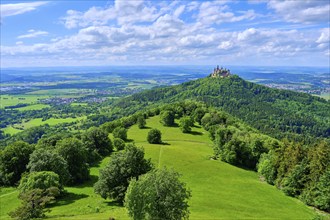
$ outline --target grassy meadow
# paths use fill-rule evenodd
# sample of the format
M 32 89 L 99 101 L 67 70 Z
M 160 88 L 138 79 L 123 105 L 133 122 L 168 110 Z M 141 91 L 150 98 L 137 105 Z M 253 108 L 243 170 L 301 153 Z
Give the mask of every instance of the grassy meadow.
M 231 219 L 311 219 L 316 215 L 315 211 L 298 200 L 284 195 L 284 193 L 274 187 L 260 180 L 259 175 L 255 172 L 239 168 L 222 162 L 209 159 L 212 154 L 212 143 L 209 139 L 206 131 L 199 127 L 194 127 L 192 134 L 183 134 L 178 127 L 163 127 L 159 122 L 159 116 L 147 120 L 147 129 L 140 129 L 135 125 L 128 130 L 128 138 L 137 145 L 145 149 L 146 158 L 150 158 L 156 167 L 166 166 L 174 169 L 182 174 L 182 179 L 192 191 L 192 197 L 189 202 L 190 206 L 190 219 L 202 220 Z M 93 193 L 93 185 L 97 178 L 100 168 L 104 167 L 109 160 L 108 156 L 98 166 L 90 168 L 92 177 L 90 181 L 82 185 L 74 187 L 67 187 L 68 196 L 61 199 L 50 207 L 51 212 L 46 214 L 48 219 L 107 219 L 111 216 L 117 220 L 128 219 L 127 211 L 118 204 L 110 200 L 105 200 Z M 13 188 L 3 188 L 0 193 L 1 204 L 0 219 L 9 219 L 8 212 L 18 206 L 17 191 Z M 163 145 L 152 145 L 147 143 L 146 139 L 149 128 L 158 128 L 162 133 Z
M 40 99 L 50 98 L 46 95 L 1 95 L 0 98 L 0 108 L 4 108 L 8 106 L 13 106 L 21 103 L 22 104 L 31 104 L 35 103 Z
M 34 110 L 40 110 L 45 108 L 49 108 L 50 106 L 51 105 L 43 104 L 32 104 L 34 105 L 30 105 L 23 107 L 17 108 L 15 109 L 21 111 Z
M 43 125 L 47 124 L 51 126 L 56 125 L 62 123 L 67 123 L 74 122 L 85 119 L 87 117 L 85 116 L 81 116 L 83 117 L 71 118 L 51 118 L 43 121 L 42 118 L 37 118 L 29 120 L 19 124 L 10 125 L 5 128 L 1 129 L 3 130 L 5 134 L 9 134 L 12 135 L 21 132 L 22 130 L 37 126 Z

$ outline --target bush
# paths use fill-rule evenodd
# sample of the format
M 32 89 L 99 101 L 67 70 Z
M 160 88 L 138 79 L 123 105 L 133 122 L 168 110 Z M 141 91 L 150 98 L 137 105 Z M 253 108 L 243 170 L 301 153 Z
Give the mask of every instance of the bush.
M 174 126 L 175 124 L 174 122 L 175 118 L 175 114 L 171 111 L 167 110 L 162 112 L 160 117 L 161 121 L 161 123 L 165 126 Z
M 49 188 L 50 188 L 54 187 L 59 189 L 59 190 L 63 189 L 59 181 L 59 177 L 56 173 L 49 171 L 42 171 L 40 172 L 32 172 L 27 175 L 23 176 L 18 187 L 20 194 L 23 194 L 27 192 L 35 189 L 39 189 L 45 191 Z
M 262 175 L 268 183 L 274 185 L 276 178 L 276 173 L 275 160 L 275 156 L 272 150 L 267 154 L 265 153 L 261 155 L 258 165 L 258 173 Z
M 114 146 L 117 150 L 118 151 L 123 150 L 125 147 L 125 143 L 122 139 L 118 138 L 114 138 L 113 144 L 114 142 Z
M 182 117 L 179 121 L 180 129 L 181 129 L 183 133 L 187 133 L 191 132 L 191 128 L 194 124 L 192 119 L 190 118 L 192 117 L 186 116 L 184 117 Z
M 161 131 L 157 129 L 152 129 L 148 132 L 147 141 L 151 144 L 160 144 L 162 143 L 161 136 Z
M 139 128 L 141 129 L 145 128 L 146 124 L 146 121 L 143 115 L 140 115 L 137 119 L 137 123 Z
M 125 141 L 127 140 L 127 129 L 126 129 L 122 127 L 118 127 L 113 130 L 113 134 L 114 138 L 119 138 Z
M 22 205 L 19 207 L 14 211 L 9 213 L 9 215 L 13 218 L 21 220 L 28 220 L 37 218 L 41 218 L 45 217 L 45 212 L 44 207 L 45 209 L 46 205 L 55 201 L 55 196 L 58 195 L 58 188 L 54 187 L 52 187 L 45 190 L 39 189 L 34 189 L 23 193 L 19 195 L 19 197 L 22 201 Z

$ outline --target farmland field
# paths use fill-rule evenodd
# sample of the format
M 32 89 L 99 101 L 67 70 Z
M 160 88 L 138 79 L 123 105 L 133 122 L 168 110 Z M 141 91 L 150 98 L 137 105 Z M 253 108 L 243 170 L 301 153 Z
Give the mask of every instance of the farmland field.
M 146 153 L 145 157 L 150 158 L 156 167 L 166 166 L 174 169 L 182 174 L 182 179 L 192 191 L 192 197 L 190 201 L 190 219 L 307 219 L 311 219 L 316 214 L 314 210 L 305 205 L 297 199 L 285 196 L 283 192 L 261 181 L 257 173 L 252 171 L 241 169 L 219 161 L 211 160 L 212 150 L 212 143 L 209 139 L 206 131 L 198 127 L 193 127 L 193 134 L 182 134 L 178 127 L 163 127 L 159 122 L 159 117 L 154 117 L 147 120 L 148 129 L 140 129 L 135 125 L 128 130 L 128 138 L 135 142 L 137 146 L 144 147 Z M 92 180 L 82 185 L 74 187 L 67 187 L 68 196 L 60 200 L 55 204 L 51 206 L 51 212 L 47 213 L 48 219 L 106 219 L 111 216 L 117 219 L 128 219 L 126 210 L 114 201 L 106 200 L 95 194 L 92 187 L 98 176 L 98 170 L 106 165 L 110 157 L 103 159 L 99 166 L 91 168 Z M 16 192 L 11 188 L 5 188 L 1 198 L 2 205 L 0 219 L 9 219 L 6 213 L 19 205 Z M 167 144 L 163 145 L 151 145 L 146 142 L 146 137 L 150 128 L 159 128 L 162 133 L 162 140 Z
M 34 105 L 30 105 L 23 107 L 17 108 L 15 109 L 21 111 L 32 110 L 40 110 L 45 108 L 49 108 L 50 106 L 51 105 L 41 104 L 32 104 Z
M 28 104 L 37 103 L 40 99 L 49 98 L 49 96 L 41 95 L 25 95 L 21 94 L 23 95 L 1 95 L 0 100 L 0 108 L 4 108 L 8 106 L 13 106 L 19 104 Z

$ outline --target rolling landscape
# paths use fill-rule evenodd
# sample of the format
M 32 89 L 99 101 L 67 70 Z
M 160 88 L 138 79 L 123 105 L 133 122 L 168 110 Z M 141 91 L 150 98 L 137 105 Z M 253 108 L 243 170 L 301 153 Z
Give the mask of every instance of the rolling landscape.
M 244 219 L 299 219 L 330 220 L 330 90 L 329 36 L 330 4 L 326 1 L 162 1 L 116 1 L 67 1 L 1 2 L 0 155 L 0 219 L 77 219 L 141 220 L 148 219 L 170 220 L 187 219 L 197 220 Z

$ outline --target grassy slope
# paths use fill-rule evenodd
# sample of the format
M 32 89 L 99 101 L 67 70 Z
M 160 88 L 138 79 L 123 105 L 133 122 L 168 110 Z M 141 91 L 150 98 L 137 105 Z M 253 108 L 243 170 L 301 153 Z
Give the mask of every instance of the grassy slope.
M 3 130 L 4 133 L 7 134 L 13 135 L 22 131 L 22 130 L 17 129 L 13 127 L 10 125 L 0 130 Z
M 128 138 L 133 139 L 138 146 L 143 146 L 145 150 L 147 158 L 151 158 L 156 167 L 165 165 L 173 168 L 182 174 L 182 179 L 192 191 L 192 197 L 190 201 L 191 211 L 190 219 L 238 219 L 242 218 L 247 219 L 311 219 L 315 214 L 313 210 L 296 199 L 288 197 L 274 187 L 260 181 L 258 177 L 257 173 L 238 168 L 225 163 L 208 159 L 212 153 L 211 142 L 203 129 L 194 127 L 195 135 L 189 134 L 182 134 L 179 128 L 167 128 L 160 125 L 158 116 L 147 120 L 147 126 L 160 129 L 163 134 L 163 140 L 168 145 L 151 145 L 146 142 L 147 133 L 149 129 L 139 129 L 135 125 L 128 131 Z M 91 169 L 93 180 L 79 187 L 74 187 L 66 188 L 70 195 L 69 199 L 59 201 L 56 206 L 52 207 L 52 211 L 47 215 L 52 219 L 106 219 L 110 216 L 120 219 L 128 219 L 126 210 L 109 200 L 105 200 L 94 194 L 92 186 L 98 172 L 99 167 L 103 167 L 109 159 L 107 157 L 99 166 Z M 16 199 L 17 193 L 13 193 L 6 196 L 1 197 L 1 203 L 5 205 L 1 209 L 0 219 L 6 219 L 6 213 L 11 209 L 18 205 L 19 201 Z M 10 188 L 7 192 L 11 192 Z

